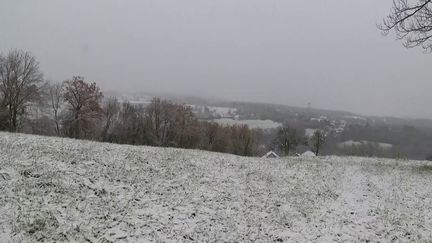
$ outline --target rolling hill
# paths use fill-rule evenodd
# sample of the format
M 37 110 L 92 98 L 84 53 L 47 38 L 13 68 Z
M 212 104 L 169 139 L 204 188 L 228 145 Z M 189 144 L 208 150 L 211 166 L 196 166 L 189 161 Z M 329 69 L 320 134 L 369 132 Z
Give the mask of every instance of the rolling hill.
M 69 139 L 5 133 L 0 133 L 0 242 L 35 241 L 66 241 L 113 242 L 124 241 L 191 242 L 216 241 L 220 242 L 267 241 L 285 242 L 290 241 L 310 242 L 317 241 L 415 241 L 426 242 L 432 237 L 432 163 L 427 162 L 351 157 L 340 157 L 261 159 L 192 150 L 121 145 Z

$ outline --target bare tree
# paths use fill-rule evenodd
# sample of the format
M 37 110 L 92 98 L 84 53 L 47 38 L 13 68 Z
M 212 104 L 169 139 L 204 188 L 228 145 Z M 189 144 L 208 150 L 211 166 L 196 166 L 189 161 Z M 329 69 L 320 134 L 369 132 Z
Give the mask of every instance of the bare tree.
M 318 156 L 320 151 L 320 150 L 324 144 L 326 140 L 324 131 L 317 129 L 314 133 L 312 137 L 311 138 L 310 142 L 313 150 L 316 156 Z
M 291 128 L 286 125 L 283 125 L 285 126 L 279 128 L 277 132 L 276 139 L 276 147 L 286 155 L 289 155 L 290 150 L 295 148 L 300 140 L 297 134 L 296 130 Z
M 0 130 L 4 130 L 8 129 L 8 120 L 9 122 L 8 115 L 6 101 L 6 94 L 0 90 Z M 1 69 L 5 68 L 4 67 L 5 58 L 0 53 L 0 72 L 2 72 Z M 3 84 L 1 83 L 0 83 L 1 86 Z
M 150 133 L 151 129 L 146 126 L 148 125 L 144 116 L 144 107 L 140 105 L 133 105 L 127 102 L 121 105 L 117 120 L 114 124 L 112 138 L 113 136 L 113 141 L 123 143 L 139 145 L 145 144 L 149 145 L 153 145 L 153 141 Z
M 176 108 L 174 104 L 168 101 L 158 98 L 154 98 L 151 102 L 147 107 L 146 112 L 147 120 L 151 129 L 153 144 L 160 146 L 170 146 L 174 136 L 173 127 L 175 123 L 176 113 Z
M 0 109 L 5 108 L 6 106 L 6 93 L 5 93 L 2 88 L 0 91 Z M 2 74 L 6 71 L 4 71 L 5 67 L 5 58 L 0 52 L 0 74 Z M 3 88 L 3 77 L 0 81 L 1 81 L 1 85 Z
M 12 50 L 5 56 L 7 57 L 0 58 L 0 91 L 2 99 L 1 106 L 6 110 L 7 116 L 7 126 L 10 131 L 16 131 L 18 127 L 18 120 L 19 116 L 24 114 L 26 106 L 30 102 L 38 98 L 39 89 L 43 79 L 43 75 L 39 70 L 39 64 L 34 56 L 33 56 L 28 52 L 20 50 Z
M 229 128 L 231 133 L 231 152 L 235 154 L 245 156 L 249 156 L 253 155 L 253 151 L 254 141 L 253 135 L 251 131 L 247 125 L 243 124 L 244 125 L 234 125 Z
M 420 46 L 427 51 L 432 51 L 432 0 L 393 0 L 393 5 L 389 14 L 378 27 L 384 34 L 388 34 L 392 30 L 396 31 L 397 38 L 404 41 L 404 47 L 410 48 Z
M 85 82 L 83 77 L 76 76 L 71 80 L 65 82 L 64 99 L 68 105 L 70 116 L 67 122 L 67 134 L 72 137 L 77 138 L 81 138 L 84 134 L 89 133 L 93 122 L 100 119 L 102 115 L 101 100 L 103 95 L 96 83 L 89 83 Z
M 106 141 L 108 136 L 108 133 L 110 129 L 115 121 L 116 116 L 118 116 L 120 105 L 116 98 L 112 97 L 107 99 L 105 103 L 103 108 L 104 122 L 105 123 L 103 128 L 101 137 L 102 141 Z
M 162 134 L 161 136 L 162 118 L 162 102 L 160 98 L 153 98 L 148 107 L 147 105 L 146 111 L 147 119 L 150 125 L 152 131 L 153 139 L 156 145 L 161 145 L 161 140 Z
M 63 83 L 55 82 L 57 83 L 53 83 L 49 84 L 49 95 L 49 102 L 53 112 L 53 116 L 55 125 L 55 131 L 58 137 L 59 136 L 61 135 L 59 113 L 63 99 Z
M 204 135 L 206 140 L 205 141 L 204 148 L 211 150 L 211 149 L 213 145 L 216 141 L 217 135 L 219 131 L 220 130 L 222 129 L 218 123 L 212 122 L 209 123 L 205 122 L 204 124 L 203 122 L 204 130 Z
M 154 98 L 146 108 L 146 123 L 149 129 L 149 134 L 153 145 L 162 146 L 168 146 L 188 148 L 194 148 L 198 146 L 200 141 L 201 129 L 198 121 L 194 115 L 190 107 L 185 105 L 175 104 L 166 100 L 162 100 L 158 98 Z
M 192 148 L 196 147 L 199 143 L 201 132 L 200 126 L 198 121 L 195 117 L 192 111 L 191 107 L 182 105 L 175 105 L 175 123 L 173 127 L 174 139 L 176 146 L 184 148 Z
M 230 143 L 230 136 L 229 136 L 231 131 L 229 128 L 222 126 L 217 123 L 213 122 L 206 122 L 202 121 L 201 126 L 203 127 L 202 136 L 201 148 L 212 151 L 221 152 L 227 152 L 227 148 L 229 147 Z

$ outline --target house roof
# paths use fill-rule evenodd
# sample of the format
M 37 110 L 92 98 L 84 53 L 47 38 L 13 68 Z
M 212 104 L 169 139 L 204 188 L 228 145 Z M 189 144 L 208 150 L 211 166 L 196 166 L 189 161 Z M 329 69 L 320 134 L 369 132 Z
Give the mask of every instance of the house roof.
M 278 158 L 281 156 L 277 155 L 274 151 L 269 151 L 269 152 L 265 154 L 262 158 Z

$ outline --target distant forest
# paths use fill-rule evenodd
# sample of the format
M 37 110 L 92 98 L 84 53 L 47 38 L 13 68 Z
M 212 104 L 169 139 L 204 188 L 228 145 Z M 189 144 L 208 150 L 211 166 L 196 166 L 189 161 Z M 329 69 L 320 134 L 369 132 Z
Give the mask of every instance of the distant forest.
M 410 120 L 393 118 L 359 117 L 352 113 L 340 111 L 332 111 L 267 104 L 236 102 L 218 102 L 218 106 L 235 108 L 240 119 L 273 120 L 284 125 L 273 129 L 252 129 L 245 125 L 221 125 L 210 120 L 199 119 L 187 103 L 154 98 L 147 104 L 137 104 L 126 102 L 120 102 L 114 97 L 106 97 L 95 82 L 88 82 L 83 77 L 77 76 L 63 82 L 48 82 L 44 79 L 37 60 L 31 53 L 20 50 L 13 50 L 4 55 L 0 55 L 0 130 L 14 132 L 66 137 L 124 144 L 158 146 L 208 150 L 245 156 L 262 156 L 272 149 L 282 156 L 298 154 L 310 150 L 319 155 L 343 155 L 422 159 L 432 159 L 432 122 L 428 120 Z M 306 129 L 313 132 L 306 134 Z
M 270 119 L 284 124 L 298 131 L 303 131 L 308 128 L 326 130 L 326 141 L 324 145 L 322 153 L 328 155 L 341 155 L 398 158 L 405 158 L 422 160 L 427 159 L 432 159 L 432 120 L 426 119 L 409 119 L 386 117 L 359 116 L 353 113 L 342 111 L 332 111 L 270 104 L 244 103 L 235 102 L 225 105 L 237 108 L 242 119 Z M 332 127 L 332 123 L 342 121 L 347 123 L 342 132 L 337 133 Z M 347 141 L 369 141 L 348 145 L 343 144 Z M 392 144 L 391 148 L 379 146 L 381 144 Z M 317 119 L 315 118 L 325 117 L 325 119 Z

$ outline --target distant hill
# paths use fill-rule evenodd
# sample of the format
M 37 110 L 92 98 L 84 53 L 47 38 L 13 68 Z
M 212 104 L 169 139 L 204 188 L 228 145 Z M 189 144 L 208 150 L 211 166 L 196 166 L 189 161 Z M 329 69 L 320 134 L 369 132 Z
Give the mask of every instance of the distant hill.
M 432 120 L 424 119 L 366 116 L 344 111 L 337 111 L 321 109 L 316 109 L 309 107 L 298 107 L 285 105 L 250 102 L 238 102 L 166 94 L 148 94 L 136 93 L 125 96 L 133 103 L 147 105 L 152 96 L 160 96 L 178 103 L 190 105 L 196 117 L 202 120 L 218 122 L 222 124 L 249 124 L 251 128 L 259 128 L 263 129 L 279 127 L 281 124 L 285 124 L 297 130 L 300 136 L 308 137 L 307 131 L 318 129 L 325 130 L 328 138 L 322 152 L 328 155 L 344 155 L 397 158 L 424 159 L 432 159 Z M 340 144 L 347 141 L 370 141 L 361 145 L 345 146 L 341 147 Z M 271 138 L 264 140 L 261 145 L 271 147 Z M 389 144 L 390 149 L 384 149 L 378 144 Z
M 229 101 L 213 97 L 205 97 L 178 94 L 172 93 L 143 92 L 125 93 L 112 91 L 105 92 L 105 97 L 114 96 L 119 97 L 123 95 L 127 95 L 131 97 L 146 97 L 148 100 L 152 97 L 159 97 L 171 100 L 176 103 L 187 104 L 236 108 L 243 112 L 243 115 L 249 114 L 249 119 L 251 113 L 257 113 L 264 117 L 263 120 L 270 119 L 278 122 L 282 122 L 288 117 L 297 114 L 303 116 L 316 117 L 325 116 L 330 119 L 339 120 L 347 120 L 356 121 L 360 120 L 365 123 L 368 122 L 377 124 L 400 125 L 407 125 L 424 128 L 432 128 L 432 119 L 414 118 L 403 118 L 383 116 L 374 116 L 360 115 L 353 112 L 327 109 L 319 109 L 311 107 L 301 107 L 278 104 L 255 102 Z M 272 112 L 281 114 L 265 114 L 265 112 L 269 113 L 269 109 Z

